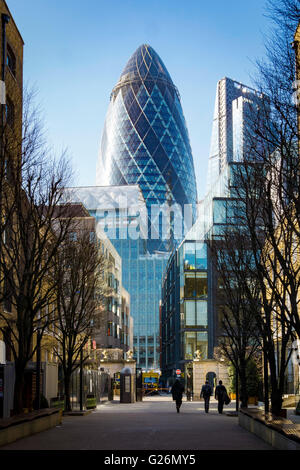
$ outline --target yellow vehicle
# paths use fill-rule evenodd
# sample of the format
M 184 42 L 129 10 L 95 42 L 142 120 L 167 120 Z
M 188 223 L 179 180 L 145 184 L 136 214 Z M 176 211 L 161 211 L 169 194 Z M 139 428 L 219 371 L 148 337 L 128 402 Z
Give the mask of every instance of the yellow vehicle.
M 160 373 L 152 371 L 148 371 L 150 372 L 142 372 L 143 390 L 146 391 L 157 391 L 159 387 L 159 381 Z

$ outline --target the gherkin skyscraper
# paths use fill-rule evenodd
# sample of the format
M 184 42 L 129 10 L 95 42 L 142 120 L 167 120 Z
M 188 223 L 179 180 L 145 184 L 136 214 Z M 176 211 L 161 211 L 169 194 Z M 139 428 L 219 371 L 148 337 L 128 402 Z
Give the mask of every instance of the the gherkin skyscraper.
M 178 92 L 163 62 L 154 50 L 148 45 L 142 45 L 137 49 L 128 62 L 111 94 L 109 106 L 103 131 L 97 168 L 96 184 L 101 187 L 110 186 L 116 200 L 121 192 L 120 186 L 140 188 L 149 219 L 153 206 L 170 205 L 179 206 L 183 210 L 185 205 L 193 206 L 195 212 L 197 196 L 193 159 L 187 130 Z M 161 297 L 162 279 L 174 241 L 181 242 L 182 238 L 175 237 L 170 241 L 161 236 L 151 237 L 149 231 L 146 239 L 121 238 L 117 229 L 116 236 L 109 237 L 122 258 L 122 283 L 130 294 L 130 308 L 134 323 L 134 356 L 137 361 L 137 366 L 147 370 L 159 368 L 160 348 L 160 333 L 159 304 Z M 130 225 L 131 219 L 121 210 L 116 210 L 113 217 L 118 217 L 117 227 Z M 100 219 L 105 215 L 104 211 L 90 211 Z M 158 224 L 163 224 L 162 217 Z
M 183 207 L 186 204 L 196 205 L 196 186 L 193 159 L 186 125 L 182 110 L 179 94 L 164 64 L 156 52 L 148 45 L 144 44 L 138 48 L 129 60 L 117 84 L 112 91 L 109 107 L 103 132 L 97 171 L 97 185 L 118 185 L 139 184 L 149 210 L 152 204 L 163 204 L 166 199 Z M 155 246 L 149 244 L 150 253 Z M 163 249 L 163 243 L 158 248 Z

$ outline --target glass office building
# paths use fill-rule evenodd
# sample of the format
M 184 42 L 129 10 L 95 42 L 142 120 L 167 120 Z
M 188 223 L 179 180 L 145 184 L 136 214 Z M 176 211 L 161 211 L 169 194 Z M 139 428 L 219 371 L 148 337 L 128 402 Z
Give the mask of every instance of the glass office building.
M 101 185 L 116 185 L 139 184 L 146 202 L 149 217 L 152 205 L 162 205 L 167 201 L 182 206 L 190 204 L 195 208 L 197 200 L 196 187 L 193 159 L 187 130 L 178 92 L 164 64 L 156 52 L 148 45 L 142 45 L 135 52 L 129 60 L 117 84 L 112 91 L 108 110 L 103 132 L 97 170 L 96 184 Z M 161 237 L 157 241 L 149 240 L 148 245 L 149 253 L 158 250 L 168 250 L 169 246 Z
M 217 87 L 213 120 L 207 178 L 207 193 L 212 190 L 215 183 L 219 176 L 223 171 L 228 163 L 235 162 L 242 162 L 247 154 L 248 159 L 251 145 L 249 141 L 251 130 L 251 122 L 254 118 L 253 114 L 256 103 L 258 106 L 264 102 L 263 106 L 266 106 L 265 100 L 260 92 L 243 84 L 226 77 L 218 81 Z
M 218 278 L 210 250 L 210 243 L 221 237 L 228 226 L 238 224 L 239 207 L 235 185 L 235 168 L 242 168 L 245 157 L 251 157 L 248 138 L 251 133 L 251 121 L 249 121 L 249 112 L 258 107 L 263 97 L 256 91 L 230 79 L 224 78 L 218 82 L 210 151 L 207 182 L 207 194 L 198 206 L 197 220 L 182 242 L 172 254 L 165 271 L 162 287 L 161 317 L 162 321 L 162 372 L 165 383 L 174 381 L 176 368 L 184 371 L 186 380 L 196 350 L 202 359 L 214 359 L 214 349 L 218 343 L 218 337 L 221 333 L 220 322 L 220 308 L 218 294 L 219 287 Z
M 171 257 L 166 269 L 162 287 L 161 316 L 162 324 L 162 365 L 163 377 L 165 381 L 174 376 L 174 372 L 177 368 L 184 372 L 194 358 L 195 351 L 200 351 L 202 360 L 210 357 L 208 349 L 213 350 L 213 345 L 208 335 L 209 330 L 211 331 L 208 314 L 208 291 L 209 287 L 208 268 L 207 246 L 205 242 L 185 239 Z
M 153 213 L 157 214 L 153 208 L 176 205 L 180 207 L 183 216 L 184 206 L 189 206 L 195 216 L 197 197 L 193 159 L 186 125 L 181 105 L 179 93 L 160 57 L 150 46 L 144 44 L 137 49 L 128 62 L 111 94 L 110 101 L 102 136 L 96 176 L 97 185 L 115 188 L 115 199 L 121 189 L 131 185 L 138 185 L 144 200 L 148 222 L 145 236 L 134 239 L 118 232 L 117 236 L 108 235 L 122 258 L 123 284 L 130 294 L 132 315 L 134 320 L 134 356 L 137 361 L 137 366 L 146 370 L 160 368 L 160 347 L 159 303 L 161 296 L 161 284 L 164 271 L 171 251 L 175 245 L 181 242 L 184 236 L 183 219 L 181 236 L 163 237 L 164 213 L 159 213 L 154 222 Z M 131 221 L 132 209 L 129 203 L 127 213 L 118 209 L 114 215 L 124 228 Z M 153 222 L 158 223 L 158 230 L 152 235 Z M 98 221 L 102 216 L 98 210 Z
M 169 258 L 169 252 L 150 253 L 147 249 L 147 240 L 143 233 L 144 219 L 148 217 L 144 198 L 138 185 L 122 185 L 124 186 L 90 187 L 69 188 L 65 190 L 67 200 L 75 202 L 82 202 L 92 216 L 96 218 L 100 231 L 96 233 L 101 238 L 106 235 L 117 250 L 122 259 L 122 284 L 130 294 L 130 310 L 134 323 L 133 351 L 138 366 L 146 370 L 159 368 L 160 362 L 160 344 L 159 303 L 161 296 L 161 282 L 166 264 Z

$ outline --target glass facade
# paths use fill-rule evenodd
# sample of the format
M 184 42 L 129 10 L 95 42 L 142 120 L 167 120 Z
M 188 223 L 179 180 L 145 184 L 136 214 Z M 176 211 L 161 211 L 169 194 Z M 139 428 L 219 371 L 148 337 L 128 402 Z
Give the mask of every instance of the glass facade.
M 208 315 L 208 277 L 209 279 L 207 243 L 193 240 L 184 240 L 170 259 L 163 279 L 161 313 L 162 311 L 162 361 L 163 377 L 166 382 L 173 376 L 176 369 L 185 370 L 193 359 L 196 351 L 200 351 L 202 359 L 207 359 L 209 355 L 209 340 L 208 329 L 210 325 Z
M 132 239 L 129 232 L 132 224 L 136 227 L 140 222 L 140 215 L 146 211 L 144 199 L 138 186 L 126 186 L 104 187 L 85 187 L 68 189 L 67 200 L 82 202 L 92 216 L 96 218 L 102 237 L 104 232 L 116 249 L 122 260 L 122 284 L 130 295 L 130 313 L 133 318 L 134 329 L 133 344 L 134 356 L 142 369 L 155 369 L 160 367 L 160 335 L 159 304 L 161 296 L 161 282 L 166 264 L 169 258 L 169 252 L 149 253 L 147 249 L 147 240 L 142 238 Z M 109 325 L 108 335 L 115 335 L 112 325 Z
M 176 368 L 187 371 L 196 351 L 200 351 L 200 358 L 212 360 L 220 331 L 219 303 L 218 292 L 219 287 L 218 278 L 209 247 L 214 240 L 220 238 L 229 225 L 238 225 L 242 214 L 236 191 L 236 168 L 241 169 L 246 155 L 252 157 L 247 138 L 251 133 L 251 121 L 249 121 L 249 112 L 254 108 L 258 109 L 262 97 L 258 92 L 228 78 L 224 78 L 218 82 L 212 131 L 207 183 L 207 194 L 198 206 L 197 219 L 168 263 L 163 281 L 162 296 L 162 367 L 165 381 L 174 376 Z
M 179 204 L 182 208 L 186 204 L 192 204 L 195 210 L 197 200 L 196 187 L 193 159 L 186 125 L 182 110 L 179 94 L 168 72 L 159 56 L 149 45 L 142 45 L 136 51 L 128 62 L 117 84 L 113 90 L 103 132 L 97 171 L 97 185 L 116 185 L 139 184 L 146 202 L 149 214 L 152 205 L 161 205 L 167 201 Z M 161 240 L 148 240 L 148 251 L 169 249 L 168 245 Z
M 193 159 L 186 125 L 178 92 L 164 64 L 156 52 L 148 45 L 144 44 L 138 48 L 129 60 L 117 84 L 112 91 L 102 136 L 96 176 L 97 185 L 119 188 L 128 185 L 138 185 L 143 196 L 148 221 L 146 238 L 121 236 L 120 231 L 114 235 L 108 235 L 122 258 L 123 274 L 123 284 L 130 294 L 132 315 L 134 320 L 134 356 L 137 360 L 137 366 L 146 369 L 155 369 L 160 367 L 160 335 L 159 306 L 162 278 L 170 253 L 173 248 L 175 239 L 180 243 L 185 235 L 183 229 L 181 237 L 162 237 L 163 215 L 159 215 L 158 222 L 159 231 L 154 237 L 151 228 L 151 212 L 154 207 L 177 204 L 182 212 L 185 205 L 191 205 L 195 217 L 197 197 Z M 125 220 L 123 227 L 135 216 L 116 211 L 113 215 L 119 221 Z M 98 220 L 108 216 L 97 211 Z
M 249 158 L 249 152 L 251 152 L 251 146 L 249 141 L 246 137 L 246 132 L 250 132 L 250 124 L 253 117 L 253 103 L 259 104 L 262 99 L 262 95 L 257 91 L 229 78 L 225 77 L 218 82 L 216 96 L 211 138 L 211 145 L 208 165 L 207 184 L 207 193 L 211 191 L 219 176 L 229 162 L 242 162 L 246 153 Z

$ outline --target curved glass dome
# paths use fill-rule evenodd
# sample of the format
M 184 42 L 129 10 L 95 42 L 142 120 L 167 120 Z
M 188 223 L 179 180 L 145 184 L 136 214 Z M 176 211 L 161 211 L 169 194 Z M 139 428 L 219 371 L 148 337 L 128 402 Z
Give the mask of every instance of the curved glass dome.
M 192 204 L 195 208 L 197 196 L 193 159 L 186 125 L 180 101 L 180 96 L 164 64 L 156 52 L 148 45 L 144 44 L 138 48 L 129 60 L 112 92 L 103 132 L 97 169 L 96 184 L 101 185 L 116 185 L 139 184 L 148 208 L 153 204 L 162 204 L 168 199 L 181 205 Z

